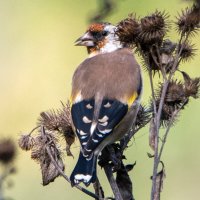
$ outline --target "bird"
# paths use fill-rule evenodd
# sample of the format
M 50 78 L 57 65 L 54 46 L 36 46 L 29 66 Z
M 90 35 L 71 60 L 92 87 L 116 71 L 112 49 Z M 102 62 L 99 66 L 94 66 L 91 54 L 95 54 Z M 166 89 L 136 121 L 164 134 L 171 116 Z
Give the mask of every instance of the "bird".
M 141 69 L 134 56 L 130 48 L 128 48 L 126 44 L 122 43 L 116 33 L 118 27 L 106 22 L 101 23 L 95 23 L 91 24 L 84 34 L 76 40 L 75 45 L 78 46 L 84 46 L 87 48 L 88 56 L 75 70 L 72 80 L 71 103 L 71 115 L 73 129 L 77 136 L 80 142 L 80 151 L 78 160 L 76 165 L 70 176 L 71 185 L 73 186 L 82 183 L 88 186 L 96 181 L 97 175 L 97 160 L 100 153 L 106 146 L 119 140 L 127 134 L 133 125 L 139 108 L 142 91 L 142 82 Z

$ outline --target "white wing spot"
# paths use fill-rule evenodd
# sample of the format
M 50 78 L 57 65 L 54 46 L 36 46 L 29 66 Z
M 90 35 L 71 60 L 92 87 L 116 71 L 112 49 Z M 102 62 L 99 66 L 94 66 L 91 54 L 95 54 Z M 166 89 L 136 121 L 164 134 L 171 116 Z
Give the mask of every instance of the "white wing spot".
M 85 148 L 86 151 L 91 152 L 93 150 Z
M 87 182 L 85 183 L 89 182 L 92 177 L 91 175 L 77 174 L 75 176 L 75 181 L 79 181 L 78 182 L 82 180 L 84 181 L 82 182 Z
M 107 121 L 108 121 L 109 117 L 108 119 L 108 116 L 105 115 L 104 117 L 98 120 L 99 122 L 103 123 Z
M 99 137 L 103 137 L 103 135 L 99 134 L 96 135 Z
M 112 107 L 111 106 L 111 105 L 108 101 L 104 106 L 106 108 Z
M 87 135 L 87 133 L 86 133 L 81 130 L 79 131 L 81 132 L 79 132 L 81 136 Z
M 81 136 L 81 139 L 83 139 L 87 138 L 87 136 Z
M 102 123 L 100 123 L 100 125 L 105 126 L 109 125 L 108 124 L 107 120 L 106 122 Z
M 94 143 L 98 143 L 100 141 L 93 139 L 92 139 Z
M 86 158 L 87 161 L 90 161 L 92 158 L 92 156 L 88 157 L 90 158 Z
M 100 133 L 105 134 L 109 133 L 113 130 L 111 129 L 106 129 L 101 131 L 99 130 Z
M 86 108 L 91 109 L 94 107 L 90 104 L 88 104 L 87 103 Z
M 83 142 L 82 145 L 86 145 L 87 143 L 88 142 Z
M 84 123 L 91 123 L 93 121 L 89 120 L 85 115 L 82 120 L 83 120 Z

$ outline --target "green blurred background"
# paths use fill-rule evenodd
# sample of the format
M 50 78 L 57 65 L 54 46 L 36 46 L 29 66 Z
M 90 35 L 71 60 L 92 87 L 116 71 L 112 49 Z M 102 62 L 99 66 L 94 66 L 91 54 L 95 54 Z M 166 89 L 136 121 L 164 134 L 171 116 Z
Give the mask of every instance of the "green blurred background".
M 22 132 L 31 130 L 35 125 L 36 120 L 40 112 L 53 108 L 60 108 L 60 100 L 66 101 L 70 94 L 71 80 L 74 71 L 76 67 L 81 61 L 87 57 L 86 50 L 83 48 L 74 46 L 74 42 L 86 29 L 88 25 L 88 19 L 94 14 L 98 6 L 97 1 L 91 0 L 60 0 L 56 1 L 52 0 L 0 0 L 0 137 L 6 137 L 10 136 L 16 140 Z M 162 200 L 196 200 L 200 199 L 200 135 L 199 118 L 200 106 L 199 101 L 192 100 L 190 105 L 182 113 L 180 119 L 175 128 L 171 130 L 163 157 L 165 163 L 167 176 L 164 182 L 164 190 L 162 193 Z M 78 200 L 91 198 L 73 188 L 61 178 L 57 178 L 55 182 L 44 188 L 41 184 L 41 179 L 40 168 L 35 162 L 30 159 L 30 154 L 19 150 L 16 162 L 18 173 L 11 178 L 14 182 L 14 187 L 5 191 L 7 196 L 11 197 L 16 200 L 47 200 L 54 199 L 61 200 L 74 199 Z M 144 200 L 149 199 L 150 195 L 151 184 L 150 177 L 152 173 L 152 159 L 147 158 L 147 152 L 151 152 L 148 142 L 148 129 L 146 128 L 136 135 L 132 145 L 126 153 L 128 159 L 127 163 L 132 163 L 137 161 L 137 165 L 130 173 L 134 186 L 134 193 L 137 200 Z M 175 15 L 183 8 L 190 4 L 186 1 L 174 0 L 163 1 L 159 0 L 124 0 L 122 1 L 115 1 L 117 4 L 117 9 L 105 20 L 110 22 L 115 23 L 126 17 L 128 13 L 135 12 L 140 16 L 147 15 L 156 9 L 161 10 L 165 10 L 171 14 L 171 18 L 175 20 Z M 197 55 L 193 61 L 181 68 L 187 71 L 192 77 L 200 76 L 200 51 L 198 50 Z M 106 197 L 112 194 L 103 172 L 100 168 L 98 173 L 105 189 Z M 66 167 L 66 173 L 69 175 L 77 159 L 69 158 L 65 159 Z M 143 101 L 148 103 L 149 90 L 149 86 L 147 77 L 143 71 L 145 83 Z M 79 149 L 77 141 L 75 146 L 72 148 L 75 158 Z M 197 48 L 200 48 L 199 36 L 194 39 Z M 175 30 L 170 36 L 176 40 Z

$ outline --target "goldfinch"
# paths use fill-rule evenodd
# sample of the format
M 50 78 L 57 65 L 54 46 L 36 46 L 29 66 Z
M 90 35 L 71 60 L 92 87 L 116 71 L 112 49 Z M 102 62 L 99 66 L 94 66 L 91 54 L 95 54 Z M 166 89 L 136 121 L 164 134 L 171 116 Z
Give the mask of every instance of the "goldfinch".
M 140 100 L 142 89 L 142 85 L 141 70 L 130 49 L 120 42 L 118 37 L 116 34 L 117 27 L 109 23 L 95 23 L 90 26 L 83 36 L 76 41 L 76 46 L 86 46 L 88 51 L 89 57 L 80 64 L 74 73 L 72 82 L 71 103 L 72 101 L 71 113 L 73 125 L 73 128 L 80 142 L 81 149 L 77 163 L 70 177 L 72 186 L 81 182 L 83 182 L 87 187 L 91 182 L 95 182 L 96 178 L 96 168 L 98 155 L 106 145 L 113 143 L 123 137 L 131 128 L 134 122 L 140 104 Z

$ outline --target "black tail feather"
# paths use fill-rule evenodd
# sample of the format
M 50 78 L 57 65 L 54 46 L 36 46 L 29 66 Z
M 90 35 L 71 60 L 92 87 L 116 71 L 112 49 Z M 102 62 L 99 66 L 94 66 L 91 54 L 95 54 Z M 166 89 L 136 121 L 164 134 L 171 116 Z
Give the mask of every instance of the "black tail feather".
M 96 181 L 96 169 L 97 157 L 93 155 L 92 156 L 91 158 L 87 160 L 87 158 L 83 156 L 82 152 L 80 152 L 79 157 L 79 158 L 75 167 L 70 177 L 71 185 L 73 186 L 82 182 L 87 186 L 92 182 L 92 183 Z

